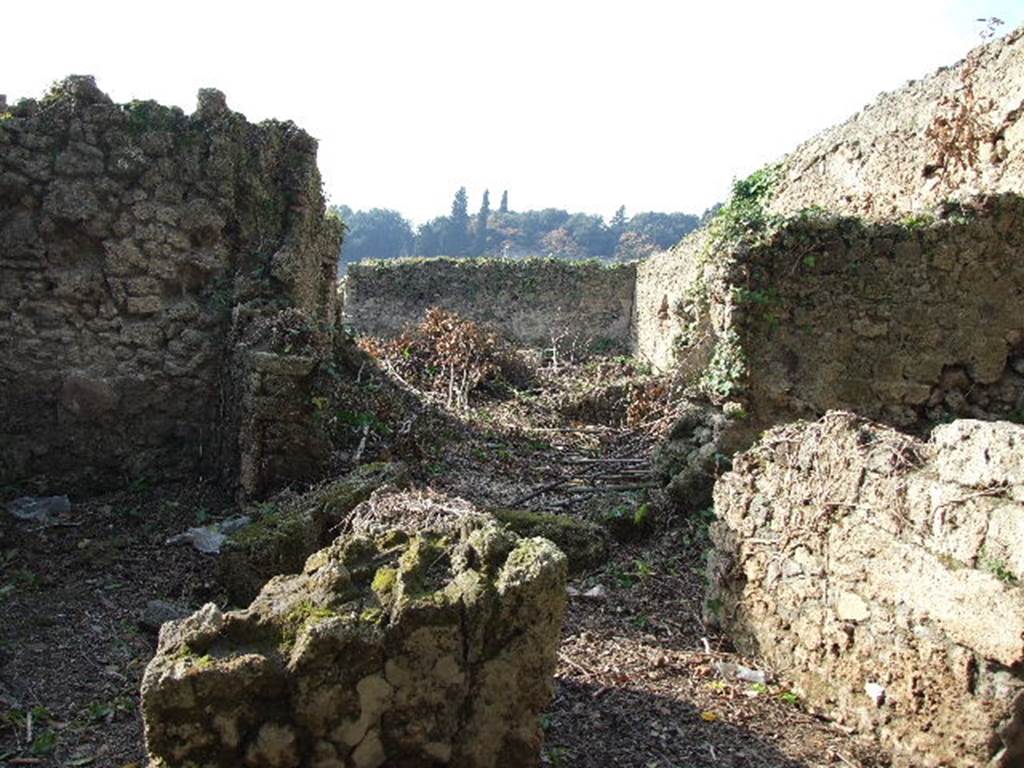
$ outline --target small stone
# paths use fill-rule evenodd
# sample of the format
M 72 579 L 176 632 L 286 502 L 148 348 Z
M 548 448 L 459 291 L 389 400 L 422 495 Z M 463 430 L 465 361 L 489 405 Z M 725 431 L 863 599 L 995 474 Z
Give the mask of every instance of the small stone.
M 48 524 L 56 517 L 70 512 L 71 506 L 68 496 L 62 494 L 61 496 L 39 497 L 20 497 L 11 502 L 7 506 L 9 513 L 19 520 L 43 524 Z
M 857 622 L 865 620 L 870 617 L 870 610 L 867 604 L 856 594 L 849 592 L 843 592 L 837 597 L 835 608 L 836 615 L 840 620 Z
M 356 768 L 378 768 L 385 763 L 387 756 L 385 752 L 378 731 L 371 731 L 353 751 L 351 757 Z
M 156 599 L 148 601 L 142 614 L 139 618 L 139 625 L 144 629 L 157 634 L 164 623 L 181 619 L 189 615 L 190 611 L 176 604 L 162 600 Z
M 170 537 L 165 541 L 165 545 L 172 545 L 189 544 L 198 551 L 207 554 L 219 554 L 221 548 L 227 537 L 215 526 L 206 526 L 202 527 L 192 527 L 183 533 Z
M 876 683 L 869 682 L 864 685 L 865 692 L 874 702 L 877 707 L 881 707 L 885 702 L 886 692 L 884 687 Z

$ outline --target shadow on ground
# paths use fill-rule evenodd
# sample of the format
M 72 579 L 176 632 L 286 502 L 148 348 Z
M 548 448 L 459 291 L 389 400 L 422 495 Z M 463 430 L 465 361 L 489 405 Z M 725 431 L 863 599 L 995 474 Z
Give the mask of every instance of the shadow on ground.
M 746 728 L 717 720 L 707 721 L 702 716 L 711 717 L 712 713 L 700 711 L 691 704 L 630 687 L 608 688 L 561 678 L 557 680 L 555 703 L 544 721 L 546 735 L 545 758 L 548 765 L 578 768 L 606 768 L 610 766 L 649 768 L 756 766 L 763 768 L 808 768 L 807 763 L 787 757 L 765 739 Z

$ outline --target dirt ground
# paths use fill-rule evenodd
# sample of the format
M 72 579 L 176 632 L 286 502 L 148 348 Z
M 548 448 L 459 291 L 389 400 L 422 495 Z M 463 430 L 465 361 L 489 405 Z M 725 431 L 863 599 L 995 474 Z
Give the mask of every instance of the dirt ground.
M 427 416 L 417 428 L 433 437 L 419 448 L 419 482 L 487 506 L 517 506 L 586 516 L 612 526 L 617 540 L 607 564 L 573 579 L 551 708 L 544 714 L 544 765 L 658 768 L 701 766 L 883 766 L 889 763 L 876 745 L 807 712 L 795 695 L 756 660 L 739 658 L 700 620 L 708 511 L 687 516 L 669 509 L 651 473 L 650 455 L 663 414 L 656 407 L 629 427 L 617 398 L 626 379 L 648 387 L 653 380 L 619 359 L 545 372 L 527 389 L 474 405 L 470 413 L 432 425 Z M 192 609 L 210 600 L 224 604 L 212 557 L 164 541 L 190 526 L 224 518 L 238 510 L 214 487 L 198 483 L 152 487 L 138 481 L 131 489 L 89 499 L 74 499 L 71 514 L 46 527 L 0 516 L 0 766 L 143 766 L 144 756 L 138 694 L 142 671 L 155 650 L 155 634 L 138 623 L 148 601 L 159 598 Z M 743 682 L 718 671 L 724 661 L 767 672 L 765 684 Z

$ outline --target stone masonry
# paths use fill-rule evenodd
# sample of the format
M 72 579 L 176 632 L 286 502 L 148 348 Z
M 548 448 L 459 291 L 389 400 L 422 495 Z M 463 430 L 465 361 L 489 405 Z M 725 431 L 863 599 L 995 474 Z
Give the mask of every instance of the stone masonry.
M 967 202 L 945 217 L 917 227 L 863 224 L 855 220 L 796 219 L 765 241 L 736 251 L 709 292 L 718 296 L 715 356 L 734 356 L 745 368 L 734 393 L 745 402 L 748 429 L 758 430 L 784 420 L 817 416 L 829 409 L 846 409 L 912 431 L 956 417 L 1017 419 L 1024 415 L 1024 266 L 1019 257 L 1024 238 L 1024 198 L 1008 194 Z M 710 375 L 727 376 L 721 369 Z
M 518 343 L 531 347 L 585 350 L 595 347 L 607 351 L 628 350 L 635 277 L 634 264 L 607 266 L 594 262 L 569 262 L 546 259 L 511 261 L 483 259 L 433 259 L 429 260 L 399 260 L 352 264 L 344 282 L 343 321 L 359 332 L 385 336 L 397 335 L 406 325 L 419 324 L 428 308 L 437 306 L 492 327 Z
M 1004 422 L 957 421 L 937 428 L 927 443 L 846 413 L 832 412 L 818 422 L 801 422 L 769 430 L 717 483 L 706 617 L 726 630 L 743 652 L 761 656 L 815 708 L 860 730 L 877 732 L 899 767 L 1011 768 L 1024 762 L 1024 608 L 1022 539 L 1024 535 L 1024 427 Z
M 772 213 L 791 215 L 811 206 L 871 220 L 897 219 L 916 212 L 928 212 L 942 202 L 976 195 L 1024 191 L 1024 26 L 970 52 L 966 59 L 881 96 L 850 119 L 811 138 L 784 159 L 781 182 L 770 206 Z M 966 105 L 978 128 L 965 132 L 960 141 L 977 144 L 961 148 L 976 151 L 976 162 L 969 166 L 944 157 L 928 128 L 953 114 L 955 105 Z
M 899 254 L 908 253 L 912 259 L 943 237 L 941 228 L 926 235 L 915 232 L 936 222 L 972 218 L 972 199 L 1010 197 L 1024 193 L 1024 36 L 1023 27 L 971 52 L 966 60 L 884 95 L 840 126 L 828 129 L 797 148 L 779 163 L 770 195 L 764 204 L 766 216 L 789 221 L 790 230 L 793 252 L 792 262 L 779 274 L 790 283 L 811 273 L 820 251 L 852 250 L 842 257 L 859 262 L 863 271 L 903 269 Z M 719 310 L 720 331 L 728 321 L 726 304 L 735 299 L 771 300 L 774 286 L 746 284 L 747 274 L 724 275 L 718 290 L 699 291 L 709 265 L 714 269 L 736 258 L 735 242 L 712 242 L 707 227 L 690 235 L 670 251 L 652 256 L 638 266 L 634 323 L 634 353 L 664 371 L 678 365 L 699 369 L 711 357 L 688 354 L 680 362 L 678 350 L 695 346 L 690 320 L 681 311 L 702 291 Z M 977 120 L 975 159 L 967 168 L 946 157 L 946 165 L 938 165 L 942 152 L 928 128 L 965 102 L 966 76 L 974 95 L 969 114 Z M 820 296 L 823 309 L 838 289 L 846 302 L 863 301 L 864 318 L 857 327 L 873 324 L 875 339 L 883 338 L 886 326 L 898 340 L 899 330 L 887 321 L 892 295 L 858 294 L 863 277 L 851 274 L 853 291 L 837 283 Z M 958 304 L 972 299 L 955 297 L 948 314 L 962 320 L 958 335 L 985 332 L 985 318 Z M 939 257 L 932 284 L 903 285 L 900 302 L 909 307 L 927 294 L 947 271 Z M 1000 226 L 981 235 L 989 242 L 1004 239 L 1003 249 L 1013 250 L 1021 237 L 1010 220 L 1003 217 Z M 844 217 L 857 217 L 866 228 L 879 227 L 869 242 L 842 243 L 852 233 L 850 222 L 837 224 Z M 982 290 L 987 290 L 989 267 L 979 265 Z M 946 362 L 953 367 L 969 364 L 966 354 Z M 868 258 L 855 254 L 866 246 L 879 249 Z M 940 244 L 947 254 L 965 240 Z M 772 247 L 780 250 L 787 244 L 777 237 Z M 818 234 L 807 232 L 812 222 Z M 836 402 L 827 407 L 848 407 Z
M 0 483 L 74 492 L 114 486 L 133 480 L 219 475 L 257 491 L 265 484 L 259 473 L 305 476 L 321 461 L 300 450 L 294 466 L 286 458 L 294 447 L 269 424 L 276 419 L 256 401 L 289 386 L 299 393 L 318 361 L 305 350 L 261 349 L 253 340 L 284 308 L 299 314 L 310 330 L 327 328 L 335 313 L 335 263 L 341 228 L 325 219 L 314 140 L 290 123 L 269 121 L 256 126 L 228 109 L 219 91 L 200 91 L 198 109 L 191 115 L 151 102 L 113 103 L 89 77 L 70 77 L 41 99 L 22 101 L 0 114 Z M 305 359 L 274 360 L 278 354 L 305 355 Z M 251 427 L 242 442 L 238 430 Z

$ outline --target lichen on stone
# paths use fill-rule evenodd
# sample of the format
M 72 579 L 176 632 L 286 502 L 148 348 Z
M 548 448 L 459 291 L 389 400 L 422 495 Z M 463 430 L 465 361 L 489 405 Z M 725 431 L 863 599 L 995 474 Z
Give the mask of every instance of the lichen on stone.
M 385 485 L 400 486 L 406 481 L 407 471 L 404 465 L 396 463 L 373 463 L 359 467 L 347 475 L 327 482 L 301 495 L 283 495 L 256 508 L 259 513 L 255 522 L 228 538 L 219 561 L 220 575 L 233 602 L 244 603 L 252 599 L 264 582 L 274 575 L 299 572 L 309 556 L 332 540 L 337 533 L 335 527 L 359 504 L 369 498 L 374 491 Z
M 147 669 L 142 690 L 148 750 L 153 763 L 173 768 L 193 764 L 261 768 L 307 765 L 328 755 L 337 765 L 434 764 L 438 759 L 469 768 L 529 766 L 539 762 L 539 713 L 548 702 L 565 600 L 566 558 L 551 542 L 540 538 L 522 539 L 473 507 L 441 497 L 405 494 L 413 513 L 434 502 L 440 530 L 418 527 L 346 535 L 308 558 L 301 574 L 273 577 L 247 609 L 223 613 L 211 605 L 187 619 L 165 625 L 157 654 Z M 388 516 L 394 516 L 403 495 L 391 493 L 385 504 Z M 456 508 L 468 512 L 461 520 L 451 513 Z
M 609 551 L 608 538 L 601 526 L 580 518 L 564 515 L 514 509 L 493 508 L 489 510 L 498 520 L 518 535 L 525 537 L 541 537 L 554 543 L 567 557 L 570 571 L 575 573 L 597 567 L 605 561 Z

